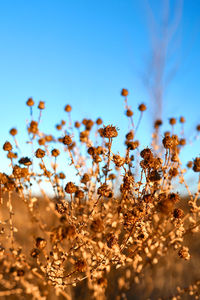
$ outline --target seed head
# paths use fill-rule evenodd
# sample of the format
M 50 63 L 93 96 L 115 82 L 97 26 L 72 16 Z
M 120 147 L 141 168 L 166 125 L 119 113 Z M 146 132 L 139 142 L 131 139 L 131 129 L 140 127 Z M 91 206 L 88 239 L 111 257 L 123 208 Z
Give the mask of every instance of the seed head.
M 53 149 L 51 152 L 52 156 L 56 157 L 60 155 L 60 151 L 57 149 Z
M 3 148 L 4 151 L 11 151 L 12 150 L 12 146 L 10 142 L 8 142 L 8 141 L 4 143 Z
M 45 248 L 47 244 L 46 240 L 40 237 L 36 238 L 36 247 L 41 250 Z
M 111 125 L 106 126 L 103 130 L 103 136 L 106 138 L 113 138 L 118 136 L 118 133 L 116 127 Z
M 29 106 L 30 107 L 34 105 L 34 102 L 32 98 L 29 98 L 26 103 L 28 107 Z
M 38 105 L 38 109 L 42 110 L 45 109 L 45 102 L 44 101 L 40 101 Z
M 131 109 L 127 109 L 126 112 L 126 116 L 131 117 L 133 116 L 133 111 Z
M 200 157 L 196 157 L 193 163 L 193 171 L 196 172 L 200 172 Z
M 163 124 L 162 120 L 158 120 L 160 119 L 156 120 L 154 124 L 154 128 L 157 129 Z
M 80 259 L 75 263 L 75 267 L 76 271 L 81 272 L 87 271 L 86 270 L 87 265 L 85 260 Z
M 184 213 L 182 209 L 177 208 L 175 209 L 174 210 L 173 215 L 175 219 L 180 219 L 184 217 Z
M 142 112 L 146 110 L 147 109 L 146 105 L 142 103 L 143 104 L 140 104 L 138 108 L 140 112 L 141 111 Z
M 80 122 L 76 121 L 74 125 L 76 129 L 77 128 L 80 128 L 81 124 Z
M 27 157 L 23 157 L 18 161 L 19 163 L 20 164 L 24 164 L 22 165 L 28 166 L 32 165 L 32 164 L 31 160 Z
M 72 109 L 71 104 L 70 106 L 69 104 L 65 106 L 64 110 L 67 112 L 71 112 Z
M 45 155 L 45 151 L 40 148 L 38 148 L 35 153 L 35 156 L 38 158 L 43 158 Z
M 75 184 L 71 182 L 68 182 L 65 187 L 65 192 L 69 194 L 72 194 L 76 192 L 77 188 Z
M 63 138 L 63 144 L 66 145 L 70 145 L 72 142 L 72 140 L 70 136 L 69 135 L 65 135 Z
M 103 122 L 101 118 L 98 118 L 96 121 L 97 126 L 98 125 L 101 125 Z
M 17 134 L 17 129 L 16 128 L 12 128 L 10 131 L 10 133 L 13 137 L 14 136 Z
M 179 120 L 180 123 L 185 123 L 186 121 L 184 117 L 182 115 Z
M 123 88 L 121 91 L 121 95 L 125 97 L 127 97 L 129 93 L 127 89 Z
M 171 125 L 175 125 L 176 123 L 176 119 L 174 118 L 170 118 L 169 122 Z

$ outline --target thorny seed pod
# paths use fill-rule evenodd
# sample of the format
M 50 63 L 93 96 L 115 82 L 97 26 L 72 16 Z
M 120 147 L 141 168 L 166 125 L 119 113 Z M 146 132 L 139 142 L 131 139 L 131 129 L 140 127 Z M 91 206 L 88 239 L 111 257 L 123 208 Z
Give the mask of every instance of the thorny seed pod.
M 69 135 L 65 135 L 63 138 L 63 144 L 66 145 L 70 145 L 72 142 L 72 140 L 70 136 Z
M 109 125 L 104 128 L 103 129 L 103 136 L 107 138 L 113 138 L 118 136 L 118 133 L 116 127 L 111 125 Z
M 53 149 L 51 152 L 52 156 L 55 157 L 59 156 L 60 155 L 60 151 L 57 149 Z
M 46 240 L 40 237 L 37 237 L 36 240 L 36 247 L 41 250 L 42 250 L 46 247 L 47 243 Z
M 38 148 L 35 153 L 35 156 L 38 158 L 43 158 L 45 155 L 45 151 L 39 148 Z
M 17 129 L 16 128 L 12 128 L 9 133 L 13 136 L 15 136 L 17 133 Z
M 29 98 L 26 103 L 28 107 L 29 106 L 30 107 L 34 105 L 34 102 L 32 98 Z
M 65 187 L 65 192 L 71 194 L 75 193 L 77 189 L 76 185 L 72 182 L 68 182 Z
M 129 96 L 127 95 L 129 94 L 127 89 L 123 88 L 121 91 L 121 95 L 125 97 Z
M 45 109 L 45 102 L 44 101 L 40 101 L 38 105 L 38 109 L 42 110 Z
M 67 112 L 71 112 L 72 109 L 71 104 L 70 106 L 69 104 L 65 106 L 64 110 Z
M 140 104 L 138 108 L 140 112 L 141 111 L 142 112 L 146 110 L 147 109 L 146 105 L 142 103 L 143 104 Z
M 8 142 L 8 141 L 4 143 L 3 148 L 4 151 L 11 151 L 12 150 L 12 146 L 10 142 Z

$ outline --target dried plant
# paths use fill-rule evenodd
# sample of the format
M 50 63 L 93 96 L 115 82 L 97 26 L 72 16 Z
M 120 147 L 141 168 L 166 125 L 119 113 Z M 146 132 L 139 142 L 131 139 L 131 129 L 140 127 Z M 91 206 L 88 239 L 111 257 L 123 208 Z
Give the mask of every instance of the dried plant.
M 188 243 L 188 237 L 193 237 L 194 232 L 198 237 L 200 226 L 200 207 L 199 203 L 200 183 L 199 178 L 196 193 L 192 192 L 185 179 L 185 174 L 189 168 L 199 177 L 200 167 L 200 156 L 190 161 L 185 169 L 178 156 L 187 143 L 183 129 L 180 137 L 173 133 L 176 119 L 170 118 L 171 132 L 161 133 L 162 120 L 155 121 L 151 147 L 140 150 L 140 143 L 135 137 L 143 115 L 147 108 L 143 103 L 137 108 L 140 116 L 136 127 L 134 123 L 133 111 L 128 104 L 128 89 L 123 89 L 121 93 L 125 104 L 125 114 L 129 120 L 131 129 L 127 133 L 125 137 L 126 154 L 113 152 L 112 145 L 118 137 L 118 128 L 111 124 L 104 125 L 101 117 L 95 121 L 88 119 L 72 122 L 72 106 L 66 105 L 65 110 L 68 116 L 67 121 L 62 120 L 56 127 L 59 136 L 46 134 L 40 130 L 42 112 L 45 108 L 45 103 L 41 101 L 38 106 L 39 114 L 37 121 L 33 116 L 34 102 L 32 98 L 28 98 L 27 105 L 30 109 L 30 119 L 27 123 L 27 129 L 31 151 L 29 156 L 23 155 L 23 145 L 19 145 L 17 138 L 18 132 L 14 127 L 10 131 L 11 137 L 2 146 L 10 162 L 10 173 L 0 173 L 1 228 L 0 253 L 0 299 L 140 299 L 161 297 L 166 298 L 181 299 L 188 293 L 200 298 L 200 276 L 186 286 L 187 282 L 181 278 L 181 287 L 169 290 L 169 283 L 156 294 L 160 281 L 155 270 L 170 272 L 176 266 L 181 268 L 192 260 L 191 248 L 193 244 Z M 185 118 L 181 117 L 179 121 L 184 130 Z M 180 193 L 184 186 L 188 195 Z M 67 171 L 63 172 L 63 164 L 68 165 Z M 158 142 L 163 135 L 162 142 Z M 200 129 L 198 124 L 197 135 Z

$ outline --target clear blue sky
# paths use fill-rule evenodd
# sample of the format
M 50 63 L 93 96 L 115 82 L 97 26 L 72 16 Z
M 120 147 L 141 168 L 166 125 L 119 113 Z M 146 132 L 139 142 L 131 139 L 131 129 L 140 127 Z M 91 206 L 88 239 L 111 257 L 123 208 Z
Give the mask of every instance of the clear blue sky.
M 65 117 L 63 110 L 64 105 L 70 103 L 73 108 L 73 120 L 80 120 L 84 117 L 96 118 L 102 116 L 105 124 L 111 123 L 117 125 L 121 131 L 119 139 L 122 138 L 127 128 L 127 121 L 124 115 L 123 101 L 120 95 L 121 88 L 126 87 L 130 92 L 129 103 L 135 111 L 139 103 L 143 102 L 147 104 L 148 109 L 139 132 L 145 146 L 149 144 L 149 137 L 152 127 L 152 104 L 142 79 L 147 67 L 147 62 L 150 56 L 151 48 L 148 15 L 148 3 L 152 9 L 158 28 L 161 24 L 161 7 L 162 1 L 154 0 L 111 0 L 107 1 L 79 0 L 70 1 L 66 0 L 45 0 L 23 1 L 8 0 L 0 2 L 0 101 L 1 105 L 0 114 L 1 127 L 0 138 L 1 146 L 7 138 L 9 129 L 14 126 L 20 131 L 24 132 L 28 109 L 25 104 L 28 97 L 32 97 L 37 102 L 41 100 L 45 101 L 47 108 L 44 113 L 43 124 L 45 130 L 50 133 L 55 124 Z M 184 1 L 180 23 L 171 47 L 172 57 L 169 64 L 177 66 L 177 71 L 168 86 L 164 95 L 164 104 L 163 119 L 166 123 L 169 117 L 185 116 L 187 120 L 187 134 L 191 135 L 196 124 L 200 122 L 200 1 Z M 192 158 L 199 153 L 200 143 L 196 142 L 194 146 L 189 146 Z M 170 1 L 170 20 L 172 20 L 175 10 L 175 4 L 181 1 Z M 1 157 L 6 155 L 0 150 Z M 4 169 L 4 164 L 1 158 L 1 165 Z

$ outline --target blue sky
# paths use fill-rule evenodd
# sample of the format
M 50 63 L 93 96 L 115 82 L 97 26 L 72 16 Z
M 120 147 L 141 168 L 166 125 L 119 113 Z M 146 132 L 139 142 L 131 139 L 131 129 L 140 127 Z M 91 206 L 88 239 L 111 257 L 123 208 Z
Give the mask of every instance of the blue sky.
M 123 101 L 120 95 L 121 88 L 126 87 L 130 92 L 129 103 L 133 108 L 137 119 L 137 106 L 142 102 L 147 104 L 148 110 L 143 119 L 138 135 L 143 141 L 144 146 L 149 145 L 152 128 L 153 105 L 143 82 L 143 75 L 146 71 L 151 52 L 151 38 L 148 7 L 151 7 L 158 30 L 162 23 L 161 12 L 163 1 L 153 0 L 148 1 L 142 0 L 77 1 L 60 0 L 54 1 L 20 1 L 0 1 L 0 38 L 1 42 L 0 53 L 0 101 L 1 105 L 0 114 L 1 125 L 0 144 L 8 138 L 8 132 L 11 127 L 17 127 L 24 139 L 25 124 L 28 110 L 25 104 L 28 97 L 32 97 L 37 103 L 40 99 L 46 102 L 46 108 L 43 119 L 43 129 L 50 133 L 54 129 L 54 125 L 66 116 L 63 110 L 64 105 L 70 103 L 73 108 L 73 120 L 80 120 L 84 117 L 95 118 L 102 116 L 105 124 L 116 124 L 120 129 L 119 144 L 127 130 L 127 120 L 124 115 Z M 163 119 L 167 124 L 165 128 L 169 130 L 168 121 L 169 117 L 185 116 L 187 121 L 186 133 L 191 136 L 195 127 L 200 121 L 200 87 L 199 82 L 200 70 L 200 1 L 183 1 L 183 5 L 180 23 L 170 47 L 171 56 L 166 68 L 176 66 L 177 70 L 165 91 L 163 103 Z M 199 153 L 200 143 L 198 141 L 188 147 L 189 151 L 185 155 L 186 159 L 193 158 Z M 176 4 L 182 2 L 169 0 L 170 10 L 169 20 L 172 21 L 176 8 Z M 5 169 L 5 162 L 1 161 L 1 167 Z M 0 150 L 1 157 L 6 155 Z

